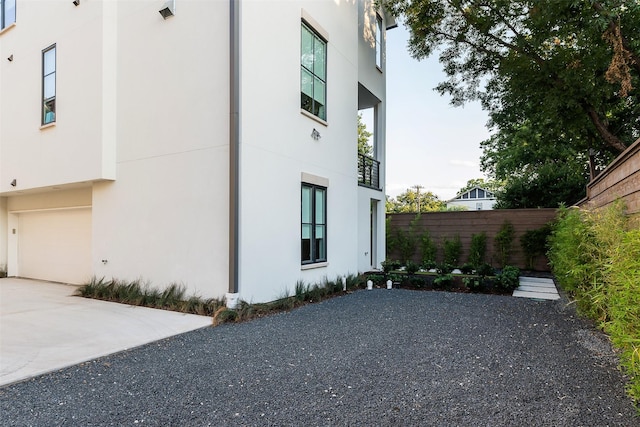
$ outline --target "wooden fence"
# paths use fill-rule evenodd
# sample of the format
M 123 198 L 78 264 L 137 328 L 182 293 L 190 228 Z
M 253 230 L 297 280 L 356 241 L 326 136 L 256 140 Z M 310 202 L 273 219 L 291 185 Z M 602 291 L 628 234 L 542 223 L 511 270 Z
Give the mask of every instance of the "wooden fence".
M 582 208 L 595 209 L 606 206 L 620 198 L 626 202 L 629 215 L 640 215 L 640 139 L 639 139 L 619 156 L 587 185 L 587 197 L 577 204 Z
M 504 209 L 503 210 L 463 211 L 422 213 L 416 221 L 416 214 L 388 214 L 388 225 L 392 238 L 398 228 L 417 237 L 421 235 L 424 231 L 428 231 L 432 240 L 438 247 L 437 261 L 441 262 L 443 258 L 443 250 L 442 245 L 443 239 L 451 239 L 458 235 L 462 244 L 461 264 L 467 262 L 469 255 L 469 249 L 472 235 L 484 232 L 487 236 L 486 261 L 496 267 L 500 267 L 499 257 L 495 254 L 494 241 L 495 235 L 499 232 L 505 221 L 509 221 L 513 226 L 515 231 L 509 265 L 513 265 L 523 269 L 527 269 L 527 262 L 525 254 L 521 246 L 520 237 L 527 231 L 541 228 L 555 218 L 557 209 Z M 541 271 L 549 271 L 548 261 L 545 256 L 540 256 L 533 264 L 534 270 Z M 418 242 L 412 261 L 421 262 L 420 244 Z M 393 252 L 387 252 L 387 259 L 401 259 L 400 254 L 396 248 Z

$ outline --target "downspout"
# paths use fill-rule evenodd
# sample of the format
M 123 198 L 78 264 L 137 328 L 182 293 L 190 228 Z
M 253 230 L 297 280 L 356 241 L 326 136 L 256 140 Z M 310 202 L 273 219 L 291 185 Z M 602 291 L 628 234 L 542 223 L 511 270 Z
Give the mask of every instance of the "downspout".
M 239 55 L 240 46 L 239 33 L 240 22 L 239 15 L 239 0 L 230 0 L 230 107 L 229 150 L 230 156 L 229 161 L 229 277 L 228 292 L 226 296 L 227 306 L 233 309 L 237 305 L 239 290 L 239 279 L 238 275 L 239 267 L 239 167 L 240 132 L 239 120 L 240 88 L 240 78 Z

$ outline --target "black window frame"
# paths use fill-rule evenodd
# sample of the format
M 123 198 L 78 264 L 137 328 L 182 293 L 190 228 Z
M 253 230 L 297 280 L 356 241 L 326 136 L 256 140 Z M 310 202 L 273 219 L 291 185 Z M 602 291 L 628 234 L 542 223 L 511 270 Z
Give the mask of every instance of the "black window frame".
M 53 44 L 42 50 L 42 92 L 41 115 L 41 125 L 43 126 L 56 123 L 57 119 L 56 105 L 57 93 L 57 44 Z M 53 50 L 54 53 L 54 58 L 53 71 L 47 73 L 46 66 L 45 55 Z M 47 97 L 45 93 L 46 87 L 46 78 L 53 76 L 53 96 Z M 49 121 L 48 114 L 52 112 L 52 117 Z
M 301 246 L 301 264 L 306 265 L 327 262 L 328 257 L 327 214 L 328 189 L 324 186 L 303 182 L 301 186 L 301 226 L 300 230 Z M 311 196 L 310 201 L 309 212 L 311 216 L 310 221 L 306 222 L 304 216 L 304 192 L 305 188 L 310 189 Z M 316 215 L 316 196 L 317 192 L 322 192 L 323 196 L 323 213 L 322 211 L 323 222 L 319 221 Z M 317 238 L 317 227 L 323 227 L 323 237 Z M 308 239 L 305 239 L 305 226 L 310 226 L 310 235 Z M 321 244 L 320 239 L 324 240 L 324 253 L 317 253 L 322 251 L 318 245 Z M 307 245 L 304 240 L 309 240 Z
M 310 69 L 304 65 L 303 55 L 304 43 L 301 35 L 300 56 L 301 77 L 300 88 L 301 101 L 300 108 L 324 121 L 327 121 L 327 73 L 328 51 L 328 41 L 322 36 L 308 23 L 303 19 L 301 23 L 301 30 L 305 29 L 313 35 L 314 39 L 314 48 L 312 49 L 315 53 L 315 43 L 319 41 L 323 43 L 324 51 L 324 65 L 323 70 L 324 78 L 317 75 L 313 69 Z M 324 104 L 317 103 L 316 97 L 307 95 L 303 91 L 303 86 L 304 82 L 302 76 L 303 71 L 312 75 L 312 90 L 314 94 L 316 89 L 315 80 L 317 79 L 321 81 L 324 87 L 323 92 Z M 313 57 L 313 65 L 317 61 Z M 310 102 L 305 98 L 306 97 L 310 98 Z

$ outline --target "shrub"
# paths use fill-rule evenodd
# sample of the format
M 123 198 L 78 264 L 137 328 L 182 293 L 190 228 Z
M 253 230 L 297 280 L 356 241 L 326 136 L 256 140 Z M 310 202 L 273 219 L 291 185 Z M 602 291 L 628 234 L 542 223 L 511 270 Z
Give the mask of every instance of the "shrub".
M 437 254 L 437 245 L 435 244 L 428 231 L 424 231 L 419 237 L 420 241 L 421 257 L 422 265 L 435 262 Z
M 492 276 L 496 273 L 495 272 L 492 266 L 486 263 L 484 263 L 476 267 L 476 274 L 482 277 Z
M 467 263 L 460 267 L 461 272 L 464 274 L 472 274 L 475 268 L 473 264 L 469 263 Z
M 431 261 L 426 261 L 421 264 L 421 268 L 428 271 L 428 270 L 435 269 L 437 266 L 438 265 L 436 261 L 434 260 L 429 260 Z
M 399 261 L 389 259 L 384 261 L 381 264 L 384 272 L 387 273 L 396 270 L 400 268 L 401 264 Z
M 385 281 L 385 276 L 382 274 L 369 274 L 368 276 L 367 274 L 367 279 L 372 281 L 374 285 L 380 285 L 384 283 Z
M 621 350 L 620 363 L 630 377 L 627 387 L 628 392 L 637 405 L 640 401 L 640 229 L 636 226 L 632 226 L 625 214 L 625 207 L 623 202 L 618 201 L 607 208 L 592 212 L 575 209 L 561 209 L 551 235 L 548 255 L 554 272 L 561 287 L 576 299 L 579 311 L 597 321 L 599 326 L 609 335 L 613 344 Z
M 412 230 L 406 231 L 399 228 L 396 231 L 396 245 L 403 264 L 412 259 L 415 254 L 416 248 L 416 240 L 411 231 Z
M 511 266 L 505 266 L 501 272 L 496 276 L 495 281 L 496 286 L 500 289 L 507 291 L 512 291 L 516 289 L 519 285 L 519 281 L 520 271 L 517 267 Z
M 551 232 L 551 225 L 546 225 L 540 228 L 526 231 L 520 238 L 520 243 L 526 258 L 527 264 L 527 268 L 533 270 L 535 260 L 540 256 L 545 254 L 547 246 L 547 239 Z
M 464 277 L 462 280 L 464 285 L 470 290 L 476 292 L 474 291 L 478 291 L 482 288 L 483 284 L 483 279 L 480 277 Z
M 407 274 L 412 275 L 416 273 L 419 269 L 419 265 L 416 263 L 412 261 L 407 261 L 406 266 L 405 264 Z
M 455 235 L 452 239 L 445 238 L 443 241 L 444 263 L 452 265 L 457 266 L 459 261 L 462 249 L 462 246 L 459 235 Z
M 487 239 L 486 233 L 484 232 L 477 234 L 473 234 L 471 237 L 471 241 L 469 251 L 469 256 L 468 260 L 470 264 L 474 266 L 478 266 L 482 264 L 485 260 Z
M 513 225 L 506 219 L 494 239 L 494 242 L 497 256 L 499 257 L 500 266 L 502 267 L 506 266 L 509 262 L 511 254 L 511 249 L 515 231 Z
M 434 287 L 438 289 L 449 289 L 453 283 L 454 278 L 452 274 L 449 273 L 447 274 L 438 275 L 434 280 Z

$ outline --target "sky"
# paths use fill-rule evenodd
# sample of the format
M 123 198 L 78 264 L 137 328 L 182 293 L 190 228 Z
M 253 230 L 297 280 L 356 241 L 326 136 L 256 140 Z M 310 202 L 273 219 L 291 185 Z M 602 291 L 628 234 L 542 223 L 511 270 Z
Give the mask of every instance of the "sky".
M 401 22 L 397 28 L 387 31 L 386 51 L 387 104 L 386 165 L 386 193 L 393 198 L 415 185 L 423 185 L 425 191 L 431 191 L 442 200 L 450 200 L 471 179 L 486 178 L 480 170 L 481 142 L 490 136 L 486 125 L 489 116 L 480 107 L 479 103 L 469 103 L 462 107 L 452 107 L 448 96 L 441 96 L 434 89 L 438 83 L 444 81 L 446 77 L 436 55 L 420 62 L 409 55 L 407 45 L 409 34 Z

